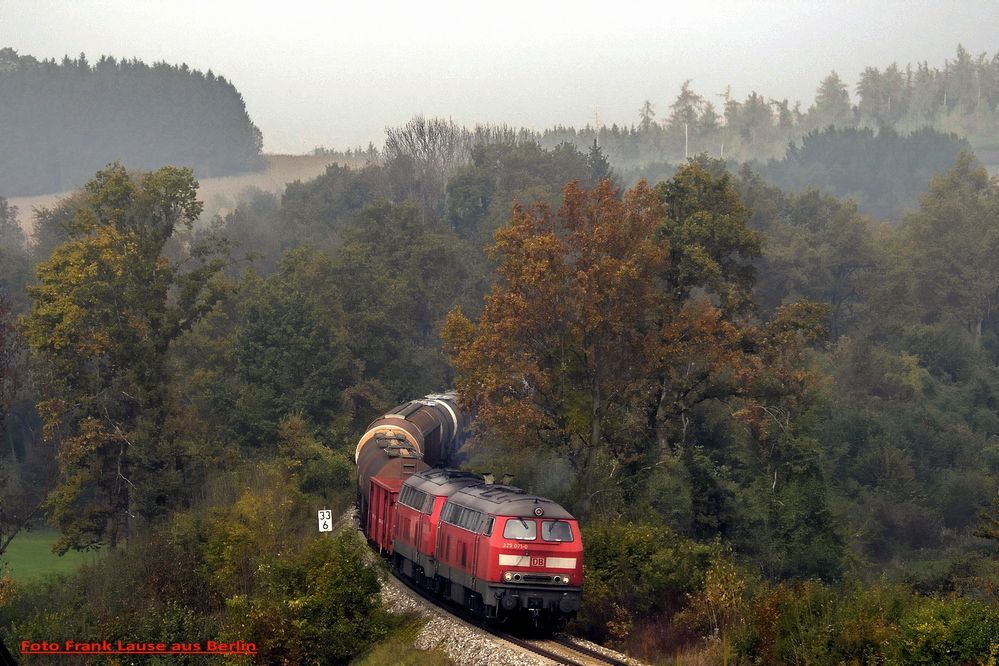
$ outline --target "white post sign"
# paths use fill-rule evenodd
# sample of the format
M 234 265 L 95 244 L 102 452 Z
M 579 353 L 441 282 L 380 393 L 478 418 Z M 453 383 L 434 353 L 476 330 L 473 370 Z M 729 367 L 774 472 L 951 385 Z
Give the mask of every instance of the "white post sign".
M 332 532 L 332 510 L 318 510 L 318 523 L 320 532 Z

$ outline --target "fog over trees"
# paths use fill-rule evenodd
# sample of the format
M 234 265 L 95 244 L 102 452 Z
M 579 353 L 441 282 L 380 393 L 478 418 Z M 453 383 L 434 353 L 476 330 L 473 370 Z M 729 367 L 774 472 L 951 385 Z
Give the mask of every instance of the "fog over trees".
M 667 161 L 676 162 L 703 152 L 715 157 L 740 161 L 782 158 L 789 143 L 799 141 L 807 134 L 830 127 L 878 130 L 888 127 L 903 135 L 928 128 L 965 137 L 976 150 L 987 151 L 990 156 L 999 150 L 996 127 L 999 117 L 999 53 L 973 55 L 959 44 L 955 57 L 936 68 L 925 62 L 901 66 L 893 63 L 883 70 L 872 66 L 865 68 L 854 85 L 834 70 L 818 83 L 813 102 L 769 97 L 766 90 L 753 92 L 739 100 L 726 91 L 717 103 L 711 100 L 719 96 L 699 93 L 691 81 L 685 82 L 675 98 L 646 100 L 638 109 L 635 125 L 602 127 L 556 127 L 541 132 L 537 137 L 546 147 L 568 140 L 585 147 L 596 137 L 611 161 L 625 169 L 641 162 Z
M 164 164 L 192 167 L 202 177 L 229 174 L 259 167 L 262 136 L 247 114 L 242 97 L 230 82 L 216 74 L 164 63 L 147 64 L 137 60 L 119 60 L 105 55 L 92 65 L 82 53 L 77 59 L 41 60 L 6 48 L 0 49 L 0 193 L 6 197 L 64 191 L 80 187 L 98 169 L 117 159 L 136 169 L 154 169 Z

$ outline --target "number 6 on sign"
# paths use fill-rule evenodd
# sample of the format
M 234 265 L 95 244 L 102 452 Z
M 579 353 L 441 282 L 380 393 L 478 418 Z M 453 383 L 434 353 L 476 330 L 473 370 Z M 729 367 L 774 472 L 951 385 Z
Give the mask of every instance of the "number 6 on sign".
M 332 532 L 332 510 L 318 510 L 318 516 L 319 532 Z

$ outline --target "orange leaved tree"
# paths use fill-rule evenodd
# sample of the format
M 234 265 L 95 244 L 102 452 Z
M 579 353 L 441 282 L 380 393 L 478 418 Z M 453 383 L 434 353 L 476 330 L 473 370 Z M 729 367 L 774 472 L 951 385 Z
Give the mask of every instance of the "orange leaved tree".
M 477 413 L 480 433 L 525 450 L 541 447 L 568 461 L 588 495 L 628 466 L 651 464 L 684 445 L 691 410 L 706 399 L 732 400 L 731 413 L 746 420 L 761 437 L 768 434 L 767 419 L 787 412 L 768 408 L 800 390 L 805 378 L 799 369 L 797 349 L 803 322 L 815 321 L 815 309 L 804 304 L 782 311 L 774 322 L 760 323 L 751 318 L 752 258 L 759 255 L 760 238 L 744 225 L 748 216 L 726 176 L 715 176 L 694 162 L 653 190 L 644 181 L 622 195 L 606 180 L 589 192 L 572 182 L 564 188 L 562 207 L 554 214 L 546 205 L 515 206 L 510 224 L 498 231 L 491 254 L 498 264 L 498 279 L 476 324 L 455 308 L 449 315 L 444 332 L 460 395 Z

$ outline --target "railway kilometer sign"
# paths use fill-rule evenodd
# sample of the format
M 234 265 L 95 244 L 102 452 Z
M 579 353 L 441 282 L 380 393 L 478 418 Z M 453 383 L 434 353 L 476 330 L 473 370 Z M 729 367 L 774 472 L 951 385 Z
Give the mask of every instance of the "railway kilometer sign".
M 320 532 L 332 532 L 332 510 L 318 510 L 318 524 Z

